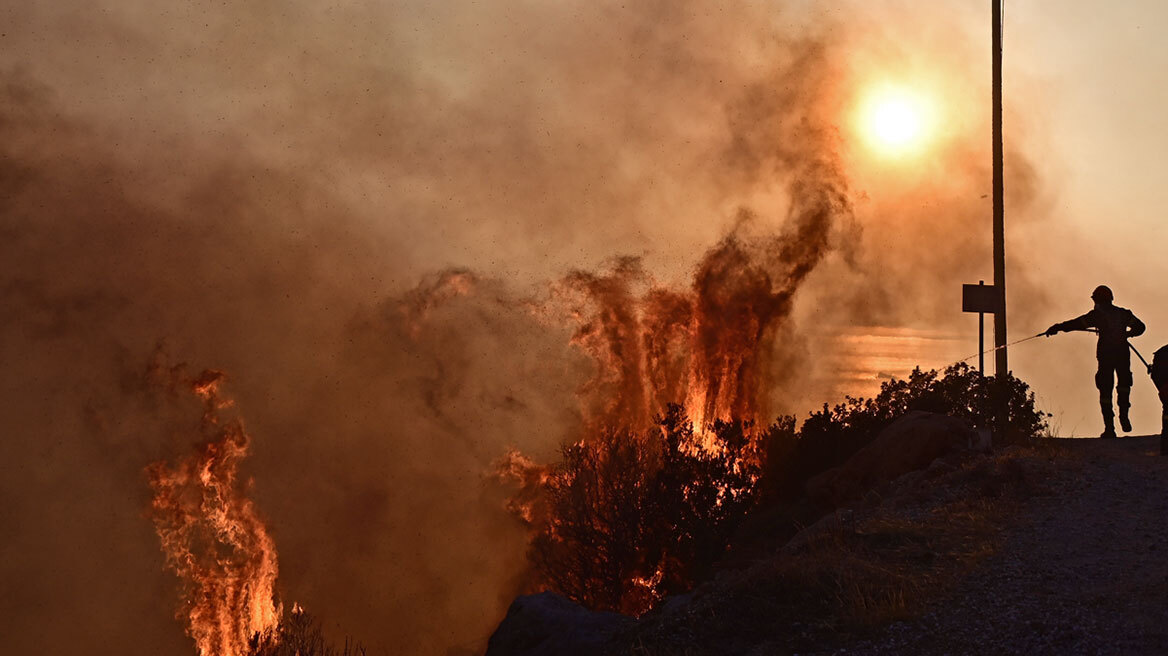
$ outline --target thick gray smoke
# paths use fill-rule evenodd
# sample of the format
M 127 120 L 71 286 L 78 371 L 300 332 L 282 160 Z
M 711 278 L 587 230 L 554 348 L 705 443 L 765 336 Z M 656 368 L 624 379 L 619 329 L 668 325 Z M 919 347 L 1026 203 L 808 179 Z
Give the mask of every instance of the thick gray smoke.
M 540 313 L 550 280 L 630 254 L 659 282 L 684 285 L 701 255 L 732 229 L 764 238 L 788 230 L 790 170 L 807 169 L 806 153 L 846 156 L 843 116 L 864 31 L 842 19 L 752 2 L 349 2 L 35 3 L 2 1 L 0 13 L 0 380 L 3 414 L 0 567 L 0 633 L 11 653 L 73 654 L 99 643 L 108 653 L 190 653 L 173 609 L 178 596 L 147 518 L 146 465 L 187 452 L 197 427 L 199 409 L 145 384 L 151 357 L 222 369 L 252 438 L 253 494 L 280 551 L 280 592 L 381 653 L 472 653 L 481 648 L 523 578 L 523 537 L 489 480 L 491 465 L 510 447 L 546 457 L 581 428 L 580 386 L 593 374 L 592 363 L 569 343 L 573 327 Z M 966 256 L 984 261 L 985 244 L 953 240 L 951 228 L 977 214 L 985 170 L 954 165 L 954 174 L 927 206 L 859 207 L 864 230 L 847 222 L 816 238 L 833 250 L 796 300 L 797 325 L 894 321 L 938 314 L 939 285 L 970 277 Z M 796 375 L 812 365 L 815 346 L 791 326 L 782 328 L 773 406 L 790 411 L 810 402 Z M 938 240 L 918 249 L 899 231 L 921 222 L 934 227 Z M 953 151 L 953 163 L 982 153 L 972 140 Z M 864 214 L 900 214 L 867 226 Z

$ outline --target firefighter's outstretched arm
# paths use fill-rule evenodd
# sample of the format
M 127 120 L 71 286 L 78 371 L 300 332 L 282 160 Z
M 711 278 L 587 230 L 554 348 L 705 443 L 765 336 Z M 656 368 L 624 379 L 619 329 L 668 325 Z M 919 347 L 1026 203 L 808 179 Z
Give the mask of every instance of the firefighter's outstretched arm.
M 1067 321 L 1054 324 L 1047 329 L 1044 334 L 1049 337 L 1061 332 L 1076 331 L 1084 331 L 1088 330 L 1094 326 L 1092 319 L 1092 312 L 1088 313 Z

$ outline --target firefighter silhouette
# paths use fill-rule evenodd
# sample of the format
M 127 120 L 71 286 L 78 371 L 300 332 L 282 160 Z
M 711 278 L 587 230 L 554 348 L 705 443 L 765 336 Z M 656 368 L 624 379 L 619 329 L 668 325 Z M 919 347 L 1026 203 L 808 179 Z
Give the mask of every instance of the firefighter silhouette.
M 1098 333 L 1096 353 L 1098 368 L 1095 378 L 1096 386 L 1100 394 L 1100 405 L 1105 427 L 1101 437 L 1116 438 L 1111 390 L 1115 387 L 1121 427 L 1126 432 L 1132 431 L 1129 416 L 1131 386 L 1133 382 L 1127 338 L 1142 335 L 1146 327 L 1131 311 L 1113 304 L 1114 296 L 1110 288 L 1101 285 L 1094 290 L 1091 297 L 1095 303 L 1094 309 L 1076 318 L 1053 325 L 1044 333 L 1049 336 L 1066 331 L 1093 331 Z

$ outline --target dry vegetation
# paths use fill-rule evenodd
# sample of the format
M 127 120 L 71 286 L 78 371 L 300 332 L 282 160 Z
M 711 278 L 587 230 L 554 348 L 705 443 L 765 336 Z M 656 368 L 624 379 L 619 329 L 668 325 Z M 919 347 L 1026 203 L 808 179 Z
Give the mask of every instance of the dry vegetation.
M 267 644 L 254 644 L 250 656 L 366 656 L 366 651 L 364 647 L 347 638 L 342 646 L 338 646 L 326 640 L 319 621 L 309 614 L 299 609 L 295 609 L 284 617 L 280 624 L 275 640 Z

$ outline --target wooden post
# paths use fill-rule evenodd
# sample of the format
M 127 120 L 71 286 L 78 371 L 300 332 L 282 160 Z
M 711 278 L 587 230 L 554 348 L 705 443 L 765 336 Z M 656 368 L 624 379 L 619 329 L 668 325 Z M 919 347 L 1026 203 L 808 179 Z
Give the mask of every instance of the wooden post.
M 993 188 L 993 259 L 994 285 L 1001 296 L 1002 305 L 994 315 L 994 335 L 996 352 L 995 373 L 1000 376 L 1009 373 L 1006 344 L 1007 339 L 1005 262 L 1004 257 L 1004 190 L 1002 112 L 1002 0 L 992 0 L 992 88 Z

